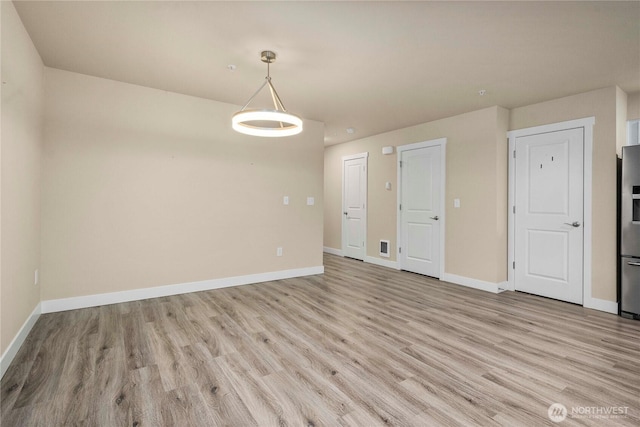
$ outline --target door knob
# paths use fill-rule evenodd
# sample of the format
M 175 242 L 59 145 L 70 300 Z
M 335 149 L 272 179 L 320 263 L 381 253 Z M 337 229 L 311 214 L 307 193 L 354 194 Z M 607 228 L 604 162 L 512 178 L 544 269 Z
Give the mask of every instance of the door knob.
M 345 216 L 349 214 L 347 212 L 343 212 L 343 213 Z
M 574 223 L 565 223 L 563 224 L 569 225 L 573 227 L 578 227 L 580 226 L 580 222 L 576 221 L 572 222 Z
M 439 221 L 439 217 L 437 215 L 433 217 L 429 217 L 432 219 L 437 221 L 438 219 Z

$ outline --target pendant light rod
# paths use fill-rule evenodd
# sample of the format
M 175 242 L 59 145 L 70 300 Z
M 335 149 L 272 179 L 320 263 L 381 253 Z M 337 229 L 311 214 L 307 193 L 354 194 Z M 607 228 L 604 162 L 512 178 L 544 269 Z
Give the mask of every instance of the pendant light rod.
M 281 109 L 281 110 L 286 112 L 287 111 L 281 100 L 275 88 L 271 82 L 271 79 L 269 78 L 268 82 L 271 92 L 274 103 L 275 105 L 276 99 Z M 278 109 L 278 107 L 276 104 L 276 109 Z
M 268 82 L 269 81 L 265 79 L 264 83 L 261 85 L 249 99 L 241 109 L 240 111 L 244 111 L 251 102 L 264 87 Z
M 270 91 L 274 105 L 276 111 L 279 111 L 278 103 L 276 100 L 280 101 L 279 97 L 278 97 L 274 87 L 273 86 L 270 81 L 270 77 L 267 77 Z M 281 122 L 279 122 L 280 127 L 284 129 L 284 124 Z M 282 110 L 286 113 L 286 111 L 283 106 Z
M 274 105 L 276 110 L 287 112 L 287 111 L 282 102 L 274 86 L 272 85 L 270 77 L 267 77 L 263 83 L 255 92 L 249 99 L 246 104 L 242 107 L 240 111 L 244 111 L 257 95 L 263 89 L 265 85 L 268 85 L 272 98 Z

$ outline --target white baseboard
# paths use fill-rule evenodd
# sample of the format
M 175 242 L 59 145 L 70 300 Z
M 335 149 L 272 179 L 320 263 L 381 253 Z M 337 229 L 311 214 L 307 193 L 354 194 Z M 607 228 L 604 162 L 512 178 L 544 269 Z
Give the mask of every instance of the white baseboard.
M 596 310 L 618 315 L 618 303 L 616 302 L 605 300 L 600 299 L 591 297 L 592 298 L 586 298 L 583 302 L 583 307 Z M 498 287 L 505 290 L 515 291 L 515 287 L 512 283 L 504 282 Z
M 618 314 L 618 303 L 606 300 L 599 299 L 591 297 L 585 300 L 583 304 L 583 307 L 597 310 L 613 314 Z
M 373 264 L 378 265 L 384 267 L 395 269 L 397 270 L 398 268 L 398 264 L 396 261 L 392 261 L 374 257 L 369 256 L 365 256 L 364 262 Z
M 324 266 L 311 267 L 248 275 L 171 285 L 117 292 L 41 301 L 41 313 L 49 313 L 119 303 L 201 291 L 284 279 L 314 275 L 324 274 Z
M 0 379 L 2 378 L 16 355 L 26 339 L 29 333 L 42 313 L 41 308 L 41 303 L 38 303 L 33 311 L 24 323 L 16 335 L 0 358 Z
M 452 274 L 446 273 L 441 275 L 440 280 L 449 282 L 460 285 L 493 293 L 500 293 L 499 287 L 503 287 L 504 282 L 500 284 L 488 282 L 480 280 Z
M 342 249 L 337 249 L 325 246 L 324 248 L 323 246 L 323 252 L 343 257 Z
M 508 281 L 504 281 L 502 282 L 497 284 L 497 288 L 498 288 L 497 292 L 500 293 L 510 290 L 510 285 Z

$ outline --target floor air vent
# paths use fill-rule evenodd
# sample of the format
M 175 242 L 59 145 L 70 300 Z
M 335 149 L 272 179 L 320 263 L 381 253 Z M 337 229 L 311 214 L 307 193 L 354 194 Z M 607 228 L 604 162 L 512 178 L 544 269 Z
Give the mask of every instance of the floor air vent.
M 385 257 L 389 257 L 389 240 L 380 240 L 380 256 Z

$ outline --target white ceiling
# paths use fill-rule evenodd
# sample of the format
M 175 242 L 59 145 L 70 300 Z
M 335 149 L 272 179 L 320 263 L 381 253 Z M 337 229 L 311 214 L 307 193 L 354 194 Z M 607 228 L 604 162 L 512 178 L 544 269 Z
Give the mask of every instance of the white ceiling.
M 640 90 L 640 2 L 189 2 L 185 1 L 169 2 L 28 2 L 13 2 L 46 66 L 240 105 L 244 104 L 265 78 L 267 68 L 259 59 L 260 50 L 275 50 L 279 57 L 271 69 L 272 81 L 288 110 L 303 117 L 325 122 L 325 144 L 340 143 L 494 105 L 511 108 L 617 84 L 628 93 Z M 228 70 L 229 63 L 238 66 L 234 73 Z M 346 133 L 348 126 L 356 129 L 354 134 Z M 487 91 L 484 97 L 477 95 L 482 88 Z

